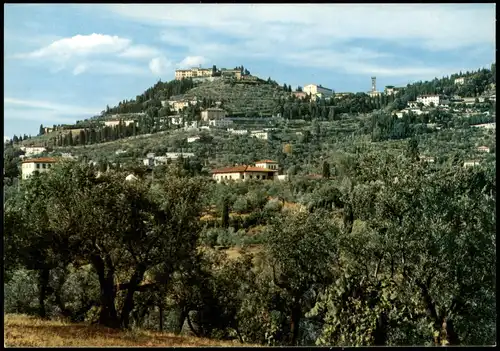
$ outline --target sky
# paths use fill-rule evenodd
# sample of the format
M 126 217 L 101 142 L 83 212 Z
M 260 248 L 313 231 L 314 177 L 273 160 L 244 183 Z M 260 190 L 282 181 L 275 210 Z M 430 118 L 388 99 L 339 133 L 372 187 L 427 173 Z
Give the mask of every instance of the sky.
M 411 82 L 489 67 L 495 60 L 495 4 L 183 4 L 4 4 L 4 137 L 22 134 L 37 135 L 40 125 L 72 123 L 99 114 L 107 105 L 114 106 L 120 101 L 134 98 L 159 81 L 173 80 L 175 69 L 197 66 L 231 68 L 242 65 L 254 75 L 296 87 L 311 84 L 320 84 L 339 92 L 370 91 L 372 76 L 376 76 L 378 91 L 386 85 L 403 86 Z

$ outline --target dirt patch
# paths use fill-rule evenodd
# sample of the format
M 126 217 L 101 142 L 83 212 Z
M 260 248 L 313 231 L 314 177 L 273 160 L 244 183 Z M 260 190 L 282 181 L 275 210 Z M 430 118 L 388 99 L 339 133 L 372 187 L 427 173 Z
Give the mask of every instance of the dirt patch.
M 83 324 L 73 324 L 55 320 L 46 321 L 33 317 L 21 315 L 5 315 L 4 328 L 4 342 L 7 347 L 18 347 L 75 346 L 79 347 L 86 346 L 147 346 L 179 347 L 200 346 L 221 346 L 226 347 L 259 346 L 234 342 L 174 335 L 176 334 L 145 331 L 124 331 Z

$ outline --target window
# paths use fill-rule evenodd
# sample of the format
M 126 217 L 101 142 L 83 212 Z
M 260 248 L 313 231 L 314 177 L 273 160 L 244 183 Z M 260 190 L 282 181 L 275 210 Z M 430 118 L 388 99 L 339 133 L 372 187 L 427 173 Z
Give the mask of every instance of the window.
M 46 165 L 44 162 L 42 165 L 43 170 L 44 169 L 46 169 Z
M 257 175 L 256 178 L 259 179 L 260 179 L 260 175 Z
M 262 179 L 266 179 L 266 176 L 264 175 L 263 174 Z
M 253 177 L 254 176 L 250 175 L 250 179 L 253 179 Z
M 40 164 L 37 163 L 36 165 L 36 169 L 39 169 L 40 168 Z

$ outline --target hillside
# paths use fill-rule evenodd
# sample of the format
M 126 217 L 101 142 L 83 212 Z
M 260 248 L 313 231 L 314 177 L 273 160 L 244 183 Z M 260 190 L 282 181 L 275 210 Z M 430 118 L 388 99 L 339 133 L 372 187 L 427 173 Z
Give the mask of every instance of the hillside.
M 166 333 L 147 331 L 121 331 L 79 323 L 68 323 L 61 321 L 47 321 L 28 316 L 7 314 L 4 321 L 4 342 L 7 347 L 58 347 L 62 346 L 81 347 L 115 347 L 119 346 L 146 347 L 165 347 L 230 346 L 254 346 L 230 341 L 223 341 L 177 335 L 170 333 Z
M 236 81 L 219 80 L 212 82 L 205 82 L 193 88 L 183 95 L 183 98 L 189 99 L 196 98 L 201 99 L 205 98 L 214 101 L 222 101 L 226 110 L 228 111 L 230 116 L 270 116 L 278 105 L 278 101 L 290 97 L 289 93 L 284 91 L 282 87 L 259 80 L 249 80 Z
M 287 120 L 328 120 L 338 120 L 342 116 L 371 113 L 377 110 L 383 110 L 389 113 L 404 109 L 408 102 L 415 101 L 417 96 L 425 94 L 445 94 L 451 97 L 473 98 L 480 97 L 490 97 L 495 94 L 496 82 L 496 66 L 494 62 L 489 69 L 480 69 L 475 72 L 460 73 L 430 81 L 416 82 L 399 89 L 397 94 L 383 94 L 371 97 L 363 93 L 350 94 L 327 101 L 323 99 L 317 101 L 301 100 L 293 96 L 285 89 L 269 78 L 267 82 L 254 76 L 247 76 L 241 80 L 223 79 L 196 84 L 190 79 L 166 82 L 159 81 L 134 99 L 121 101 L 114 107 L 107 106 L 100 115 L 81 121 L 77 121 L 74 125 L 54 126 L 56 130 L 41 136 L 30 138 L 25 135 L 22 139 L 24 145 L 36 145 L 52 147 L 62 146 L 100 144 L 137 135 L 153 134 L 175 128 L 166 117 L 178 113 L 161 103 L 171 99 L 192 101 L 196 98 L 199 103 L 184 109 L 182 113 L 188 120 L 199 120 L 201 110 L 220 102 L 231 117 L 263 117 L 279 114 Z M 111 119 L 135 119 L 138 123 L 137 128 L 127 127 L 103 127 L 102 121 Z M 456 84 L 456 78 L 463 78 L 463 84 Z M 72 129 L 72 138 L 68 134 L 68 129 Z M 494 109 L 494 104 L 487 103 Z M 17 136 L 13 142 L 17 143 Z

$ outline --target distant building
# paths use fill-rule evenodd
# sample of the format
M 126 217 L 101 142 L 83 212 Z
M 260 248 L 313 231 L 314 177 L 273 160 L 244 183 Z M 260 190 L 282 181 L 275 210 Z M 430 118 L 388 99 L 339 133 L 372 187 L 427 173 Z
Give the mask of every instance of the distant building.
M 254 166 L 240 165 L 242 166 L 237 166 L 218 169 L 212 171 L 212 178 L 218 182 L 228 181 L 231 180 L 236 181 L 261 180 L 273 180 L 275 175 L 277 171 L 259 167 Z
M 433 157 L 425 156 L 421 156 L 419 157 L 420 161 L 431 163 L 434 163 L 435 162 L 435 158 Z
M 371 97 L 377 97 L 381 95 L 382 93 L 378 91 L 371 91 L 366 94 L 369 95 Z
M 461 78 L 457 78 L 454 80 L 454 84 L 458 85 L 462 85 L 465 84 L 466 80 L 466 78 L 464 77 L 459 77 Z
M 490 152 L 490 148 L 486 146 L 480 146 L 476 149 L 481 152 L 485 152 L 489 153 Z
M 173 125 L 183 125 L 184 118 L 182 116 L 178 115 L 175 115 L 170 117 L 171 123 Z
M 396 95 L 398 92 L 397 88 L 393 86 L 386 86 L 384 90 L 385 94 L 388 95 Z
M 434 104 L 434 106 L 444 105 L 449 104 L 449 100 L 444 97 L 446 96 L 442 95 L 421 95 L 419 96 L 418 96 L 416 101 L 418 105 L 418 103 L 422 103 L 426 106 L 431 106 L 429 105 Z
M 177 80 L 181 80 L 186 78 L 205 77 L 211 77 L 213 72 L 213 70 L 208 68 L 200 68 L 202 67 L 196 68 L 197 67 L 189 69 L 184 69 L 176 70 L 175 73 L 175 79 Z
M 144 159 L 143 160 L 143 164 L 148 167 L 151 167 L 160 165 L 165 164 L 170 160 L 175 160 L 179 158 L 186 158 L 195 157 L 194 153 L 184 153 L 172 152 L 168 152 L 163 156 L 156 156 L 155 157 L 153 153 L 148 154 L 146 158 Z
M 307 97 L 307 93 L 303 91 L 294 91 L 296 92 L 292 92 L 291 95 L 294 96 L 299 99 L 303 99 Z
M 198 121 L 187 121 L 185 122 L 184 123 L 184 129 L 185 131 L 189 131 L 198 130 Z
M 43 153 L 43 152 L 47 151 L 45 147 L 25 147 L 24 146 L 20 147 L 20 149 L 25 152 L 25 157 L 33 156 L 39 154 Z
M 221 75 L 226 78 L 233 77 L 239 80 L 242 76 L 242 74 L 241 70 L 237 69 L 228 69 L 222 68 L 220 71 Z
M 380 93 L 382 92 L 378 92 L 376 88 L 376 77 L 371 77 L 371 89 L 367 94 L 371 97 L 376 97 L 382 94 Z
M 209 126 L 212 126 L 218 128 L 226 128 L 232 125 L 233 123 L 233 121 L 229 119 L 225 118 L 221 119 L 217 119 L 209 120 Z
M 118 126 L 120 124 L 120 120 L 109 120 L 111 121 L 106 121 L 104 122 L 105 126 L 112 127 Z M 137 122 L 134 120 L 126 120 L 122 123 L 126 126 L 132 124 Z
M 261 160 L 255 162 L 255 166 L 257 167 L 274 170 L 278 170 L 278 162 L 270 160 Z
M 339 99 L 349 96 L 354 94 L 353 93 L 347 92 L 339 92 L 337 93 L 336 91 L 335 96 L 336 97 L 334 98 Z
M 333 95 L 333 90 L 325 87 L 320 86 L 322 85 L 308 84 L 310 85 L 306 85 L 303 89 L 303 92 L 312 96 L 318 96 L 319 93 L 320 95 L 325 97 L 329 97 Z
M 177 112 L 179 112 L 188 107 L 191 105 L 195 105 L 199 102 L 196 100 L 186 100 L 182 99 L 180 100 L 176 100 L 170 99 L 172 100 L 167 101 L 167 103 L 171 109 Z
M 33 173 L 37 172 L 41 173 L 46 172 L 58 161 L 54 158 L 44 157 L 45 158 L 29 159 L 22 161 L 22 179 L 26 179 L 30 177 Z
M 194 137 L 189 137 L 187 138 L 187 142 L 190 143 L 200 140 L 200 136 L 192 136 Z
M 258 131 L 251 131 L 251 136 L 262 140 L 268 140 L 269 138 L 269 133 L 265 131 L 260 131 L 260 130 Z
M 195 157 L 195 155 L 194 153 L 190 153 L 172 152 L 167 152 L 164 156 L 168 159 L 172 159 L 185 158 Z
M 465 161 L 463 165 L 463 167 L 467 168 L 468 167 L 473 167 L 478 165 L 481 163 L 477 160 L 468 160 L 470 161 Z
M 207 108 L 207 109 L 201 112 L 201 118 L 203 121 L 207 121 L 217 119 L 222 119 L 226 117 L 226 113 L 223 109 L 219 108 Z
M 232 128 L 228 128 L 227 131 L 232 134 L 240 135 L 244 135 L 248 134 L 248 130 L 236 130 Z

